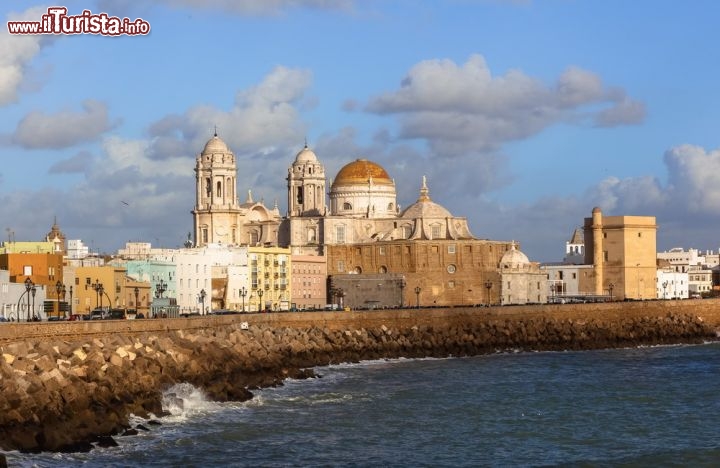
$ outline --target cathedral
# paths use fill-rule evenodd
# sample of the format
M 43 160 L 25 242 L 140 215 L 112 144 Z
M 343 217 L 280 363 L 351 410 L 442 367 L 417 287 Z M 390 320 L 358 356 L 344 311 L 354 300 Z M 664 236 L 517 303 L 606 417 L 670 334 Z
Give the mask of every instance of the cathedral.
M 466 217 L 458 217 L 431 199 L 427 180 L 423 176 L 416 202 L 403 210 L 398 206 L 395 182 L 382 166 L 366 159 L 356 159 L 341 168 L 327 190 L 325 169 L 315 153 L 305 145 L 288 168 L 287 180 L 287 215 L 281 217 L 277 204 L 271 208 L 253 200 L 250 191 L 244 203 L 239 202 L 236 184 L 237 160 L 226 144 L 215 133 L 196 158 L 196 203 L 192 212 L 194 220 L 194 243 L 197 247 L 212 244 L 288 247 L 294 255 L 326 256 L 330 294 L 345 299 L 345 304 L 360 308 L 374 304 L 389 306 L 403 306 L 414 302 L 418 305 L 445 305 L 501 303 L 503 283 L 499 268 L 505 253 L 516 249 L 512 242 L 478 239 L 470 232 Z M 537 298 L 526 298 L 533 303 Z

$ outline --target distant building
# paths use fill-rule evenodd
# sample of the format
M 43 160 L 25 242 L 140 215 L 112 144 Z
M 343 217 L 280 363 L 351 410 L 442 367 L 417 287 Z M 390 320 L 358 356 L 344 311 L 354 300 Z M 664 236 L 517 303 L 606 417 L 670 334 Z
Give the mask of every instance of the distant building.
M 597 207 L 592 210 L 592 217 L 584 219 L 585 263 L 594 265 L 594 294 L 599 295 L 608 295 L 610 284 L 613 284 L 614 296 L 618 298 L 647 299 L 656 298 L 656 239 L 657 225 L 654 217 L 644 216 L 603 216 L 602 211 Z
M 501 279 L 500 284 L 501 304 L 516 304 L 543 303 L 547 302 L 547 275 L 541 271 L 538 263 L 530 262 L 527 256 L 516 248 L 513 243 L 511 250 L 505 252 L 500 262 L 500 273 Z

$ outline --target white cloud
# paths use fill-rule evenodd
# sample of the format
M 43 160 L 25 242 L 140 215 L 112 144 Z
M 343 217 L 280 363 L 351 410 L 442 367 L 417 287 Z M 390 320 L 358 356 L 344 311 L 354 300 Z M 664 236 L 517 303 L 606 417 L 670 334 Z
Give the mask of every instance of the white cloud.
M 198 106 L 187 110 L 184 114 L 167 116 L 151 126 L 151 135 L 156 138 L 150 150 L 154 158 L 172 157 L 176 154 L 166 152 L 179 150 L 178 142 L 192 149 L 192 154 L 199 153 L 208 139 L 212 136 L 213 129 L 217 125 L 219 135 L 236 154 L 261 154 L 270 155 L 279 148 L 295 146 L 302 142 L 306 133 L 298 111 L 312 82 L 312 74 L 309 70 L 292 69 L 279 66 L 272 71 L 256 86 L 239 92 L 231 109 L 227 111 L 209 106 Z
M 18 101 L 18 94 L 25 81 L 29 65 L 38 54 L 43 46 L 49 44 L 52 40 L 52 36 L 34 35 L 11 35 L 5 26 L 0 31 L 0 106 L 7 105 Z M 32 7 L 21 13 L 10 13 L 6 16 L 8 21 L 37 21 L 41 18 L 42 14 L 47 12 L 47 7 Z
M 644 117 L 644 107 L 640 103 L 630 100 L 621 89 L 604 87 L 600 76 L 577 67 L 570 67 L 562 73 L 555 84 L 550 86 L 517 70 L 512 70 L 501 76 L 493 76 L 483 57 L 473 54 L 461 67 L 449 60 L 426 60 L 412 67 L 397 90 L 385 93 L 370 100 L 366 107 L 367 111 L 383 115 L 397 114 L 401 126 L 400 138 L 426 139 L 434 153 L 445 156 L 477 151 L 484 152 L 495 150 L 504 143 L 529 137 L 554 124 L 562 122 L 585 124 L 593 121 L 598 125 L 607 126 L 641 122 Z
M 108 112 L 106 104 L 93 100 L 85 100 L 82 106 L 84 111 L 80 112 L 66 110 L 55 114 L 46 114 L 40 111 L 31 112 L 20 121 L 12 137 L 12 142 L 21 146 L 32 149 L 43 148 L 65 148 L 96 139 L 103 133 L 117 126 L 118 122 L 110 122 L 108 118 Z

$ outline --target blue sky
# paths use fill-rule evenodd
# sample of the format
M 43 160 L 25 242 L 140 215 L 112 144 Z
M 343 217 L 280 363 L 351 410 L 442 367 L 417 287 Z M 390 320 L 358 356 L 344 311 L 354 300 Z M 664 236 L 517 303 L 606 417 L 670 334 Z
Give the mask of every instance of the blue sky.
M 304 0 L 166 0 L 135 2 L 127 0 L 70 1 L 63 4 L 74 15 L 85 10 L 150 22 L 149 36 L 12 36 L 5 29 L 0 36 L 0 213 L 4 238 L 11 230 L 17 240 L 38 240 L 48 232 L 55 216 L 68 238 L 81 238 L 96 251 L 113 252 L 129 241 L 147 241 L 167 247 L 180 246 L 191 229 L 194 200 L 194 159 L 215 127 L 239 159 L 238 189 L 286 209 L 286 170 L 306 139 L 332 176 L 350 160 L 364 156 L 381 164 L 395 178 L 401 207 L 416 201 L 422 176 L 426 174 L 432 198 L 458 216 L 466 216 L 475 237 L 518 241 L 533 261 L 560 261 L 571 232 L 599 205 L 606 215 L 657 216 L 659 250 L 680 246 L 717 250 L 720 244 L 720 156 L 717 79 L 720 63 L 715 30 L 720 7 L 715 1 L 448 0 L 444 1 Z M 38 19 L 48 5 L 5 0 L 3 19 Z

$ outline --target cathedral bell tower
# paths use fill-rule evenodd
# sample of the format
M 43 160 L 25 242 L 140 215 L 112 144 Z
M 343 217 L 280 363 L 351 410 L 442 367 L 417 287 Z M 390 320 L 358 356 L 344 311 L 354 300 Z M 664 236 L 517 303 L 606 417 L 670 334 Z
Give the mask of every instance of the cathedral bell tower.
M 289 217 L 300 216 L 321 216 L 325 214 L 325 170 L 315 154 L 307 145 L 297 154 L 295 160 L 288 171 L 288 213 Z
M 287 231 L 288 237 L 287 242 L 293 250 L 293 254 L 321 254 L 324 235 L 322 218 L 327 214 L 325 169 L 313 151 L 306 145 L 298 154 L 288 170 L 287 182 L 288 194 L 288 210 Z
M 238 243 L 238 216 L 240 212 L 236 191 L 237 166 L 235 156 L 223 140 L 219 138 L 216 132 L 212 138 L 207 142 L 201 154 L 197 156 L 195 169 L 196 177 L 196 202 L 193 212 L 195 239 L 195 246 L 202 246 L 211 243 L 234 244 Z

